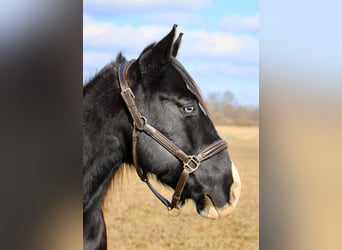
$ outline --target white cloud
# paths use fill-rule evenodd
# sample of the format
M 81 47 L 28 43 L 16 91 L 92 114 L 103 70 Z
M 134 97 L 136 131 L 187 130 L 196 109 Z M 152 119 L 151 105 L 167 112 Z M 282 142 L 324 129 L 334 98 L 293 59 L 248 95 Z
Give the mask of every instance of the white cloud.
M 109 54 L 111 53 L 106 53 L 98 52 L 90 51 L 92 52 L 87 52 L 83 54 L 83 64 L 85 65 L 101 67 L 108 63 L 109 61 L 113 59 L 113 55 Z
M 87 21 L 89 22 L 85 24 L 83 28 L 83 38 L 85 46 L 96 47 L 99 49 L 116 49 L 118 53 L 121 50 L 134 50 L 139 47 L 141 50 L 146 46 L 152 42 L 160 39 L 161 34 L 165 34 L 171 29 L 170 27 L 154 26 L 149 26 L 137 28 L 129 25 L 123 26 L 118 26 L 114 24 L 110 23 L 91 22 Z
M 171 30 L 172 26 L 164 26 L 160 25 L 136 27 L 130 26 L 118 26 L 108 22 L 106 23 L 96 22 L 88 18 L 84 25 L 84 46 L 93 50 L 97 50 L 101 51 L 105 50 L 110 51 L 113 55 L 121 51 L 125 53 L 133 54 L 137 57 L 144 48 L 151 43 L 158 41 Z M 259 43 L 256 37 L 249 35 L 236 35 L 226 32 L 219 31 L 207 32 L 198 30 L 190 31 L 185 31 L 178 29 L 184 33 L 183 41 L 180 53 L 185 57 L 228 58 L 233 58 L 241 61 L 254 62 L 258 62 L 258 49 Z
M 252 16 L 248 16 L 234 15 L 225 17 L 221 20 L 219 25 L 221 29 L 221 30 L 233 32 L 246 31 L 258 31 L 259 27 L 259 15 L 257 12 L 256 14 Z
M 184 41 L 182 49 L 184 55 L 188 57 L 193 56 L 215 58 L 226 58 L 237 59 L 241 61 L 257 62 L 258 58 L 258 41 L 255 37 L 247 35 L 235 35 L 231 33 L 223 32 L 211 32 L 196 31 L 192 32 L 186 33 L 186 38 L 184 34 Z

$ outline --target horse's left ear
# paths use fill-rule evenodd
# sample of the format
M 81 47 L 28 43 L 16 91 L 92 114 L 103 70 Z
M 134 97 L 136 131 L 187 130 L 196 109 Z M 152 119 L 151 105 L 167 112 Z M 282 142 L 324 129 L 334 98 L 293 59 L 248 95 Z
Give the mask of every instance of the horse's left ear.
M 172 52 L 172 56 L 175 57 L 177 56 L 178 50 L 180 46 L 183 34 L 184 33 L 180 33 L 178 37 L 173 45 Z
M 162 69 L 170 60 L 171 55 L 173 51 L 173 43 L 176 31 L 177 24 L 175 24 L 170 32 L 160 41 L 158 43 L 147 48 L 143 51 L 137 60 L 139 64 L 140 69 L 142 76 L 150 78 L 154 76 L 158 76 L 158 74 Z

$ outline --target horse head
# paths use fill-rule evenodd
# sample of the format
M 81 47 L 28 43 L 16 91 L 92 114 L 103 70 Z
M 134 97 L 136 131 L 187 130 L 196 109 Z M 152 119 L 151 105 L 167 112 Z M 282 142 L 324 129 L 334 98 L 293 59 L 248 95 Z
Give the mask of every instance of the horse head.
M 150 127 L 166 138 L 173 145 L 187 155 L 197 157 L 204 149 L 218 141 L 222 141 L 217 132 L 210 118 L 209 112 L 197 86 L 189 74 L 176 58 L 182 37 L 182 32 L 175 41 L 176 29 L 176 24 L 169 33 L 160 41 L 145 48 L 138 58 L 132 63 L 127 71 L 127 80 L 134 96 L 135 105 L 143 118 L 142 123 L 148 123 Z M 241 184 L 239 175 L 234 164 L 231 159 L 227 150 L 222 150 L 222 146 L 218 152 L 209 152 L 211 156 L 203 160 L 197 166 L 197 160 L 189 160 L 193 165 L 190 170 L 196 167 L 196 171 L 189 171 L 186 181 L 182 183 L 184 187 L 180 193 L 179 202 L 183 205 L 187 199 L 191 199 L 195 202 L 198 213 L 205 217 L 214 219 L 228 215 L 235 207 L 239 199 Z M 133 152 L 136 164 L 143 173 L 154 174 L 161 183 L 176 189 L 180 178 L 184 171 L 184 163 L 177 156 L 177 148 L 173 153 L 160 143 L 158 138 L 151 137 L 151 131 L 144 134 L 144 127 L 136 130 L 140 134 L 134 138 Z M 217 150 L 209 147 L 206 151 Z

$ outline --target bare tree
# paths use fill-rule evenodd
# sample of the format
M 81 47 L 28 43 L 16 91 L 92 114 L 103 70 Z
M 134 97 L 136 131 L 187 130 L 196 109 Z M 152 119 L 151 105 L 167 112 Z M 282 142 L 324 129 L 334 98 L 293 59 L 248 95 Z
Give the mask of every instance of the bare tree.
M 252 108 L 234 104 L 235 98 L 233 93 L 229 91 L 222 92 L 224 93 L 214 92 L 209 94 L 207 100 L 208 105 L 211 112 L 211 116 L 216 124 L 229 125 L 259 125 L 259 108 Z

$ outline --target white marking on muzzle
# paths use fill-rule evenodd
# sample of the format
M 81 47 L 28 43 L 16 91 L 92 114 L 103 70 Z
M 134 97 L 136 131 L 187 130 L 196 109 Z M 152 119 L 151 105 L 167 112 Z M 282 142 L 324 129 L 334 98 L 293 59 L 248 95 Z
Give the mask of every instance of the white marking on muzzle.
M 235 165 L 233 161 L 232 162 L 232 169 L 233 181 L 234 181 L 231 187 L 231 199 L 230 204 L 235 207 L 236 207 L 237 204 L 239 200 L 241 191 L 241 180 L 239 174 Z
M 217 209 L 218 211 L 219 216 L 222 217 L 227 215 L 231 213 L 235 208 L 236 207 L 240 197 L 241 191 L 241 180 L 239 174 L 235 165 L 233 161 L 232 162 L 232 172 L 233 182 L 230 188 L 230 202 L 223 207 Z
M 206 207 L 199 213 L 203 216 L 212 219 L 219 219 L 217 218 L 226 216 L 232 212 L 235 208 L 236 207 L 240 197 L 241 189 L 241 180 L 239 174 L 235 165 L 233 161 L 232 162 L 232 172 L 233 182 L 230 188 L 230 202 L 228 203 L 224 206 L 220 208 L 216 207 L 213 203 L 211 199 L 206 194 L 205 199 Z

